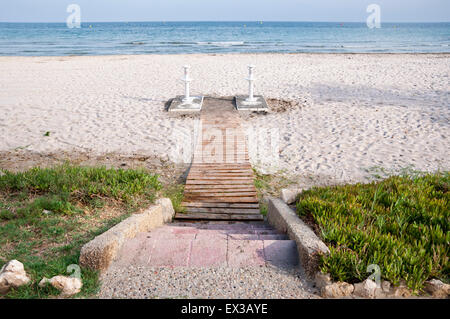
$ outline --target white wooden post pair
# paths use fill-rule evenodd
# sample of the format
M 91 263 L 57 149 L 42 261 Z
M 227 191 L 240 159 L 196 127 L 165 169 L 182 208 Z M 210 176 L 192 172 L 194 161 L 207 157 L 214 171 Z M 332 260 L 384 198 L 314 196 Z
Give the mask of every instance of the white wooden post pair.
M 185 82 L 185 96 L 182 100 L 183 104 L 191 104 L 194 98 L 190 96 L 190 84 L 193 80 L 190 76 L 189 72 L 190 68 L 190 66 L 186 65 L 182 68 L 184 68 L 184 77 L 181 81 Z M 251 102 L 256 102 L 257 100 L 254 96 L 254 83 L 255 79 L 254 76 L 253 71 L 255 67 L 254 65 L 249 65 L 248 67 L 249 73 L 248 78 L 245 79 L 249 82 L 249 91 L 248 98 L 244 101 L 246 102 L 253 103 Z

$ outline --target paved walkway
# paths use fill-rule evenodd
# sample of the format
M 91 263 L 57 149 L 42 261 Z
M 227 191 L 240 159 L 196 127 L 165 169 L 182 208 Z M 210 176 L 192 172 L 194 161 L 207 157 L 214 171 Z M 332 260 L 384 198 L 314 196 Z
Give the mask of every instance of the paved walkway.
M 116 260 L 102 277 L 101 298 L 243 298 L 247 299 L 264 298 L 317 298 L 315 289 L 309 284 L 299 264 L 295 243 L 266 224 L 261 222 L 247 223 L 219 224 L 215 223 L 177 223 L 167 225 L 148 233 L 143 233 L 125 243 Z
M 296 246 L 294 241 L 288 240 L 287 236 L 276 231 L 264 223 L 209 224 L 189 224 L 170 224 L 148 233 L 143 233 L 125 243 L 120 251 L 116 265 L 123 266 L 134 265 L 154 267 L 233 267 L 262 266 L 271 265 L 282 268 L 292 268 L 298 264 L 298 260 Z
M 186 184 L 184 205 L 187 209 L 186 213 L 176 215 L 176 220 L 196 220 L 201 222 L 180 222 L 167 225 L 147 233 L 143 233 L 125 242 L 116 259 L 106 273 L 102 275 L 102 287 L 100 298 L 175 298 L 179 297 L 200 298 L 316 298 L 315 291 L 306 280 L 299 263 L 295 242 L 262 221 L 256 190 L 253 184 L 253 173 L 248 159 L 246 138 L 242 130 L 239 116 L 230 99 L 206 99 L 201 117 L 203 128 L 194 156 L 193 162 Z M 232 129 L 230 136 L 227 130 Z

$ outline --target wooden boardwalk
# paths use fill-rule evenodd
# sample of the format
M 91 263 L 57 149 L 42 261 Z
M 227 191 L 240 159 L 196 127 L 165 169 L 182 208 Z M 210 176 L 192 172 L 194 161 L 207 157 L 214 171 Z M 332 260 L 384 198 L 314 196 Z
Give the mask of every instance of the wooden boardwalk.
M 253 221 L 263 220 L 263 216 L 260 214 L 259 203 L 254 183 L 254 176 L 252 168 L 249 162 L 247 139 L 241 125 L 241 119 L 233 104 L 232 99 L 205 99 L 201 115 L 201 132 L 197 141 L 192 164 L 186 182 L 183 205 L 186 209 L 186 213 L 178 213 L 175 219 L 194 220 L 230 220 Z

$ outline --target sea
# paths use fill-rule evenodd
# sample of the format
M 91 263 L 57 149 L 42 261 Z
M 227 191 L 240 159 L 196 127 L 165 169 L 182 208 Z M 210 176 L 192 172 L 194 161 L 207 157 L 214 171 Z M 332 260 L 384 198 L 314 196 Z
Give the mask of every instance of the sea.
M 312 22 L 277 22 L 254 21 L 250 22 L 154 22 L 82 23 L 80 28 L 70 28 L 64 23 L 0 23 L 0 56 L 52 56 L 151 54 L 233 53 L 417 53 L 450 53 L 450 23 L 382 23 L 380 28 L 370 28 L 364 23 Z

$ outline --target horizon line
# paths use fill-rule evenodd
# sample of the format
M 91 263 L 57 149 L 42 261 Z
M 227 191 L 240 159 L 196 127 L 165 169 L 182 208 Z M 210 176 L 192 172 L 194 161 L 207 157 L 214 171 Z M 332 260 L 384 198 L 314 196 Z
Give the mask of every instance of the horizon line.
M 253 22 L 258 23 L 262 22 L 277 23 L 285 22 L 283 23 L 366 23 L 366 21 L 339 21 L 341 20 L 325 21 L 299 20 L 298 21 L 290 20 L 149 20 L 145 21 L 131 20 L 124 20 L 114 21 L 81 21 L 81 23 L 125 23 L 160 23 L 175 22 L 182 23 L 205 22 L 209 22 L 226 23 L 230 22 L 237 23 L 245 23 Z M 0 21 L 0 23 L 20 23 L 24 24 L 28 23 L 32 24 L 43 23 L 54 23 L 56 24 L 61 23 L 65 25 L 66 21 Z M 385 21 L 380 24 L 387 23 L 395 23 L 400 24 L 405 23 L 450 23 L 450 21 Z

